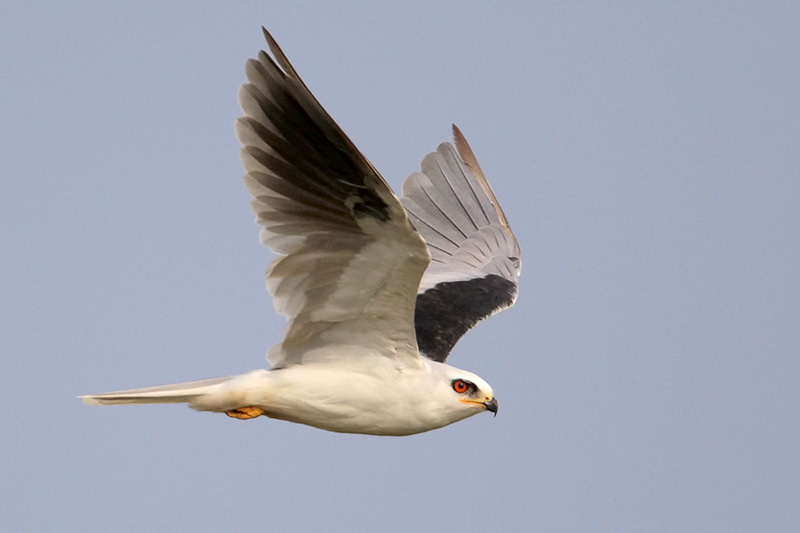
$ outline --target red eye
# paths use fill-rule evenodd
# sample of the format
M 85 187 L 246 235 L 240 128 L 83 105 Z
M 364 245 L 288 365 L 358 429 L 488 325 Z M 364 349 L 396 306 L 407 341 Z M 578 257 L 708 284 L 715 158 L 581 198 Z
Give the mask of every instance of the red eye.
M 469 390 L 469 383 L 463 380 L 456 380 L 451 384 L 455 392 L 462 394 Z

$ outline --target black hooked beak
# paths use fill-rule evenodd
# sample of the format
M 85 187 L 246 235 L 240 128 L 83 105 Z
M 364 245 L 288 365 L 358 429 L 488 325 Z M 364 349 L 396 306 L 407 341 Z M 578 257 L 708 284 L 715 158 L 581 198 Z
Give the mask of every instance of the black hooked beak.
M 494 398 L 492 398 L 492 399 L 483 403 L 484 407 L 489 411 L 493 413 L 493 417 L 494 415 L 496 417 L 498 410 L 498 401 Z

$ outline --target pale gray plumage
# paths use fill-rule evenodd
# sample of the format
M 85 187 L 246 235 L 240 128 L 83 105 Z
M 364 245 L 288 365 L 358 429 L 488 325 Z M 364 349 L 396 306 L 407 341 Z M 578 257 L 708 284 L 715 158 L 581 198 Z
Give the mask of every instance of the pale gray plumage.
M 263 52 L 246 64 L 247 81 L 238 94 L 244 115 L 236 124 L 247 185 L 264 243 L 281 255 L 268 269 L 267 286 L 278 312 L 290 320 L 285 338 L 267 353 L 273 370 L 258 370 L 238 376 L 87 396 L 86 403 L 103 404 L 188 402 L 195 409 L 227 413 L 240 419 L 263 415 L 335 431 L 384 435 L 406 435 L 438 428 L 485 410 L 498 410 L 490 385 L 476 375 L 442 363 L 450 349 L 467 328 L 489 314 L 514 303 L 520 251 L 494 195 L 461 133 L 454 128 L 458 153 L 447 143 L 423 160 L 422 171 L 407 179 L 402 204 L 379 174 L 317 102 L 271 36 L 263 30 L 274 59 Z M 420 317 L 437 307 L 453 309 L 452 325 L 446 316 L 437 316 L 432 328 L 420 328 Z M 481 295 L 474 311 L 464 300 L 464 294 Z M 451 283 L 469 283 L 469 291 L 451 292 Z M 416 340 L 433 348 L 421 358 Z
M 442 143 L 437 151 L 426 156 L 421 165 L 422 171 L 411 175 L 403 184 L 403 203 L 412 222 L 428 244 L 432 261 L 425 273 L 420 288 L 420 293 L 442 281 L 466 280 L 495 273 L 516 284 L 521 268 L 521 254 L 519 246 L 491 189 L 460 130 L 453 126 L 459 154 L 450 143 Z M 472 169 L 466 162 L 465 158 L 474 161 Z

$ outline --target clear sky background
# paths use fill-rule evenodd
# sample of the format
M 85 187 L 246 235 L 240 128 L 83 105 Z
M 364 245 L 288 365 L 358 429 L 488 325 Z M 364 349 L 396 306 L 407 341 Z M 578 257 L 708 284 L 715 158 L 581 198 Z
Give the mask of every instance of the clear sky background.
M 800 5 L 796 2 L 139 2 L 6 2 L 0 10 L 0 329 L 0 524 L 8 531 L 781 531 L 800 530 Z M 280 339 L 285 321 L 274 313 L 262 279 L 272 253 L 259 245 L 233 129 L 244 62 L 264 47 L 259 25 L 267 25 L 316 96 L 395 189 L 458 123 L 494 186 L 524 251 L 518 305 L 475 329 L 456 347 L 451 363 L 476 372 L 492 384 L 501 404 L 497 418 L 485 414 L 428 434 L 399 438 L 340 435 L 269 419 L 242 422 L 177 406 L 88 407 L 76 395 L 240 373 L 265 365 L 264 351 Z

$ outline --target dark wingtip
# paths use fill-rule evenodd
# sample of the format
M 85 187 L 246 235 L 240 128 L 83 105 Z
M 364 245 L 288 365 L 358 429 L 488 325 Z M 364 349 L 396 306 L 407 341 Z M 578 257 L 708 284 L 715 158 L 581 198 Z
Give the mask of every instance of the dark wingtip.
M 275 52 L 275 48 L 281 49 L 278 46 L 276 41 L 269 31 L 262 25 L 262 31 L 265 38 L 267 42 L 268 46 L 274 55 Z

